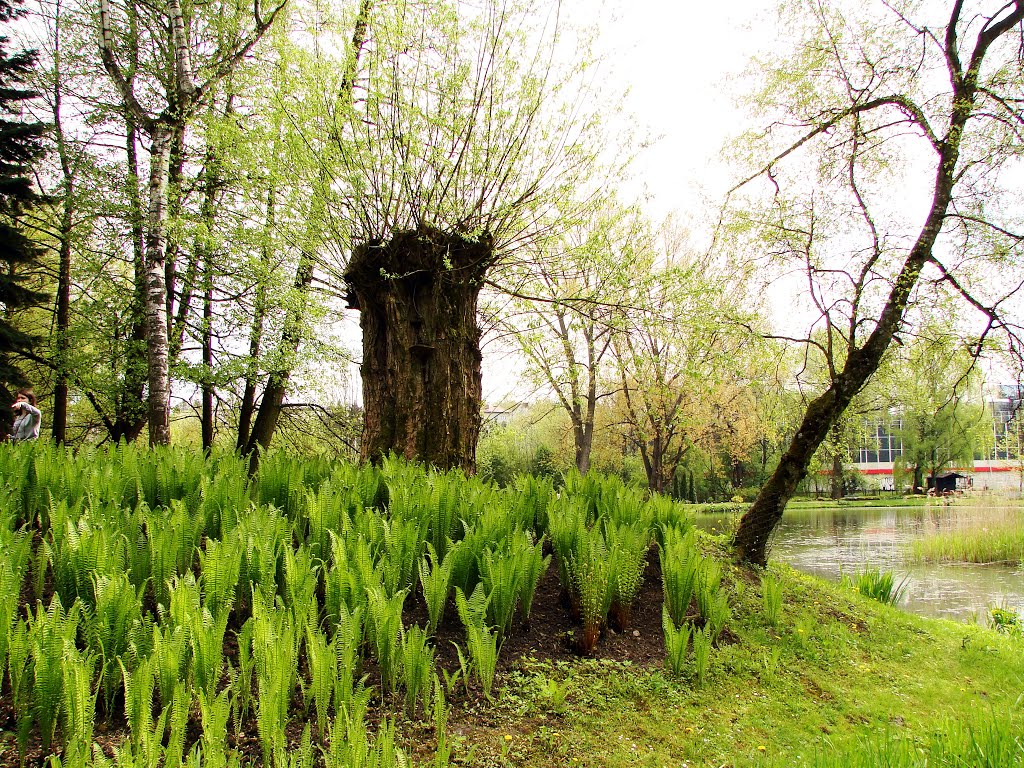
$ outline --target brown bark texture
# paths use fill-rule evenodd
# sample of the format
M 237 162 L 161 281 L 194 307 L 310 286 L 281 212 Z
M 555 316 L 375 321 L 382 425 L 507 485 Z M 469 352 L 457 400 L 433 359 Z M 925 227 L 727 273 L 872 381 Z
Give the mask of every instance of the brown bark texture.
M 360 310 L 363 339 L 362 377 L 364 404 L 364 427 L 361 445 L 362 460 L 377 461 L 391 452 L 441 468 L 459 467 L 468 472 L 475 472 L 475 451 L 481 425 L 482 381 L 481 375 L 480 330 L 477 324 L 477 302 L 484 274 L 493 261 L 494 251 L 489 235 L 474 239 L 422 226 L 418 230 L 398 232 L 387 242 L 369 242 L 356 249 L 345 273 L 351 307 Z

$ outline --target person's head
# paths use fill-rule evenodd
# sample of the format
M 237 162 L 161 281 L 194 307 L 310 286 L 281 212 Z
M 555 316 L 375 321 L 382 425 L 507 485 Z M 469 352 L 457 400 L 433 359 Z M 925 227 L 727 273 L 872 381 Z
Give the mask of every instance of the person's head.
M 15 402 L 26 402 L 34 407 L 36 404 L 36 398 L 32 390 L 28 388 L 18 389 L 16 395 Z

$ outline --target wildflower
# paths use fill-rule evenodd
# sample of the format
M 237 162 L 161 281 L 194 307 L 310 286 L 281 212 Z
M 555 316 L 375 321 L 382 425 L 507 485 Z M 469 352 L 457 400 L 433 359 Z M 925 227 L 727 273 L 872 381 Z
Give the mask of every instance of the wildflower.
M 513 737 L 509 734 L 505 734 L 503 738 L 507 741 L 512 741 Z
M 762 745 L 758 745 L 757 750 L 762 753 L 766 752 L 766 746 Z

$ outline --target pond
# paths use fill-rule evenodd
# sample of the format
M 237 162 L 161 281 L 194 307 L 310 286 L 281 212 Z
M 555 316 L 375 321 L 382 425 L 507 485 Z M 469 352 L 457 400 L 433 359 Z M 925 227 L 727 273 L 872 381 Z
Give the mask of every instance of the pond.
M 974 525 L 984 525 L 994 517 L 1024 513 L 1020 507 L 1001 507 L 996 504 L 956 506 L 937 501 L 927 506 L 899 507 L 878 507 L 845 505 L 840 508 L 796 508 L 787 510 L 777 530 L 770 556 L 803 571 L 835 581 L 869 567 L 895 571 L 898 579 L 907 577 L 907 586 L 899 607 L 927 616 L 986 623 L 990 605 L 1024 612 L 1024 567 L 1005 565 L 910 563 L 908 557 L 911 541 L 929 534 Z M 720 532 L 735 526 L 736 518 L 700 514 L 697 524 L 704 529 Z

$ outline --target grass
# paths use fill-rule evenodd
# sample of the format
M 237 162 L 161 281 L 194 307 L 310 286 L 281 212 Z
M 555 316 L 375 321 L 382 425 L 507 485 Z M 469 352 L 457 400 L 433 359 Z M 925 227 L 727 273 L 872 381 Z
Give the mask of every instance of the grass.
M 969 503 L 952 512 L 946 529 L 932 533 L 912 542 L 908 554 L 910 561 L 919 562 L 1017 563 L 1024 563 L 1024 514 L 1019 505 L 1011 507 L 988 507 L 979 503 Z
M 785 583 L 786 611 L 776 628 L 763 619 L 756 588 L 747 588 L 735 609 L 734 640 L 715 649 L 706 683 L 674 678 L 668 671 L 599 660 L 556 664 L 526 660 L 502 681 L 494 707 L 485 716 L 464 712 L 452 717 L 471 765 L 628 767 L 633 766 L 815 766 L 1022 765 L 1024 663 L 1022 642 L 983 628 L 915 617 L 787 568 L 772 568 Z M 556 712 L 541 694 L 546 679 L 567 690 L 563 711 Z M 730 578 L 747 578 L 733 568 Z

